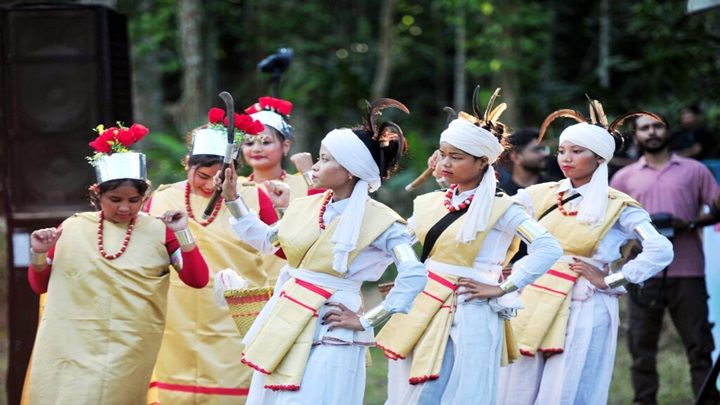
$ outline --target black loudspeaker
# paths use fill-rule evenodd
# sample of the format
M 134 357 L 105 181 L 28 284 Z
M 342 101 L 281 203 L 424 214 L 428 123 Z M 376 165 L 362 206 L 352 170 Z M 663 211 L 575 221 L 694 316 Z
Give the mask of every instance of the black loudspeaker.
M 97 135 L 91 130 L 100 123 L 109 126 L 120 120 L 128 125 L 133 118 L 126 17 L 101 6 L 64 4 L 8 5 L 0 9 L 2 31 L 0 72 L 2 86 L 0 107 L 3 118 L 2 134 L 7 158 L 5 164 L 12 212 L 41 212 L 65 210 L 69 207 L 86 205 L 88 186 L 94 182 L 94 171 L 84 158 L 93 152 L 88 144 Z
M 19 404 L 28 363 L 32 351 L 37 323 L 38 296 L 30 289 L 27 277 L 29 234 L 35 229 L 57 225 L 71 213 L 89 210 L 87 187 L 95 182 L 94 170 L 84 158 L 94 152 L 88 144 L 98 135 L 91 130 L 100 123 L 111 127 L 116 121 L 132 124 L 132 103 L 127 23 L 125 17 L 101 5 L 67 4 L 13 4 L 0 6 L 0 163 L 2 167 L 2 211 L 7 223 L 9 356 L 7 380 L 8 404 Z

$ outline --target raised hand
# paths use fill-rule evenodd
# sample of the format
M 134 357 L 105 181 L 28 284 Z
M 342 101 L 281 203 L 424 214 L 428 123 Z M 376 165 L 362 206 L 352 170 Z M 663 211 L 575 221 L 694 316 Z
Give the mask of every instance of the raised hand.
M 294 154 L 290 157 L 290 161 L 295 165 L 298 172 L 300 173 L 304 173 L 308 171 L 312 170 L 313 162 L 311 154 L 307 152 L 302 152 Z
M 440 159 L 440 152 L 441 151 L 437 150 L 428 158 L 428 168 L 432 170 L 433 172 L 433 176 L 437 179 L 439 179 L 443 177 L 441 173 L 440 165 L 438 165 L 438 163 Z
M 238 198 L 237 189 L 237 175 L 235 171 L 234 165 L 232 162 L 230 166 L 225 170 L 224 181 L 221 181 L 221 173 L 219 170 L 213 178 L 213 185 L 215 189 L 222 190 L 222 198 L 228 201 L 233 201 Z
M 168 229 L 175 232 L 187 229 L 188 225 L 188 216 L 186 212 L 181 210 L 168 210 L 161 215 L 155 216 L 163 222 L 164 222 Z
M 285 208 L 289 205 L 290 195 L 290 189 L 288 185 L 282 182 L 278 181 L 272 181 L 266 180 L 264 184 L 268 192 L 269 197 L 275 207 Z
M 62 229 L 57 229 L 53 227 L 51 228 L 47 228 L 41 229 L 34 231 L 31 235 L 31 248 L 34 252 L 39 253 L 44 253 L 48 252 L 57 241 L 60 237 L 62 233 Z

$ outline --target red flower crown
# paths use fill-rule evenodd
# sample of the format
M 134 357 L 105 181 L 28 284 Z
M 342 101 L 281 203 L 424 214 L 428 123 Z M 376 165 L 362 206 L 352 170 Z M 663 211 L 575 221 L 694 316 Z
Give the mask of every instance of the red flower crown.
M 252 114 L 263 110 L 267 111 L 271 111 L 277 113 L 285 118 L 289 117 L 292 107 L 292 103 L 288 101 L 271 97 L 260 97 L 258 102 L 247 108 L 245 111 L 246 114 Z
M 117 127 L 113 127 L 105 129 L 103 125 L 98 125 L 94 130 L 100 134 L 94 141 L 88 144 L 96 151 L 94 155 L 87 158 L 92 163 L 96 162 L 101 156 L 108 155 L 115 153 L 123 153 L 128 152 L 128 147 L 142 139 L 149 131 L 145 126 L 136 123 L 127 128 L 121 122 L 117 122 Z
M 234 113 L 235 137 L 235 141 L 242 141 L 245 135 L 256 135 L 264 130 L 264 125 L 259 121 L 253 119 L 249 115 Z M 226 129 L 228 124 L 228 117 L 226 117 L 225 111 L 219 108 L 211 108 L 208 113 L 208 119 L 211 127 L 215 129 Z

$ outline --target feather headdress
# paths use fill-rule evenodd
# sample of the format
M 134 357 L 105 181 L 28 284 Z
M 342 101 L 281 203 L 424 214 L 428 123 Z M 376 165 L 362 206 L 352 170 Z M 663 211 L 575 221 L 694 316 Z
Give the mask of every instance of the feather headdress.
M 461 111 L 458 115 L 458 118 L 471 122 L 475 125 L 487 130 L 500 139 L 508 135 L 508 127 L 499 121 L 500 117 L 507 108 L 507 104 L 504 102 L 494 107 L 495 101 L 499 94 L 501 88 L 497 88 L 491 97 L 483 114 L 480 114 L 479 100 L 480 86 L 478 85 L 475 89 L 472 100 L 472 109 L 474 116 Z
M 391 167 L 396 164 L 400 156 L 404 154 L 406 145 L 402 130 L 396 123 L 389 121 L 382 122 L 378 125 L 377 121 L 383 110 L 387 108 L 396 108 L 407 114 L 411 114 L 406 106 L 399 101 L 389 98 L 380 98 L 371 103 L 366 100 L 366 112 L 367 116 L 363 118 L 363 125 L 365 129 L 373 134 L 373 140 L 377 142 L 380 148 L 380 162 L 381 172 L 383 167 Z M 386 149 L 392 140 L 397 140 L 399 149 L 390 162 L 386 162 Z
M 587 120 L 580 112 L 569 109 L 563 109 L 555 111 L 546 117 L 540 129 L 540 133 L 537 141 L 540 142 L 551 122 L 560 117 L 575 119 L 578 123 L 586 123 L 599 126 L 607 130 L 613 136 L 620 136 L 616 129 L 628 118 L 639 116 L 646 116 L 661 122 L 663 122 L 662 118 L 655 114 L 645 111 L 634 111 L 621 116 L 615 119 L 612 123 L 608 124 L 608 120 L 601 103 L 597 100 L 593 100 L 588 97 L 590 116 Z

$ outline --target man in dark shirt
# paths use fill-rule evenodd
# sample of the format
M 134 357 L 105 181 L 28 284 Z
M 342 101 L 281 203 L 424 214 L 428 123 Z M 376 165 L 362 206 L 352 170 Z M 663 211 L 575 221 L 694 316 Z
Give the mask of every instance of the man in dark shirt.
M 540 132 L 534 128 L 521 128 L 512 134 L 508 140 L 512 147 L 508 152 L 507 159 L 512 163 L 510 177 L 498 185 L 509 195 L 515 195 L 518 189 L 524 188 L 547 181 L 541 173 L 547 168 L 548 162 L 549 151 L 548 147 L 538 144 L 537 140 Z

